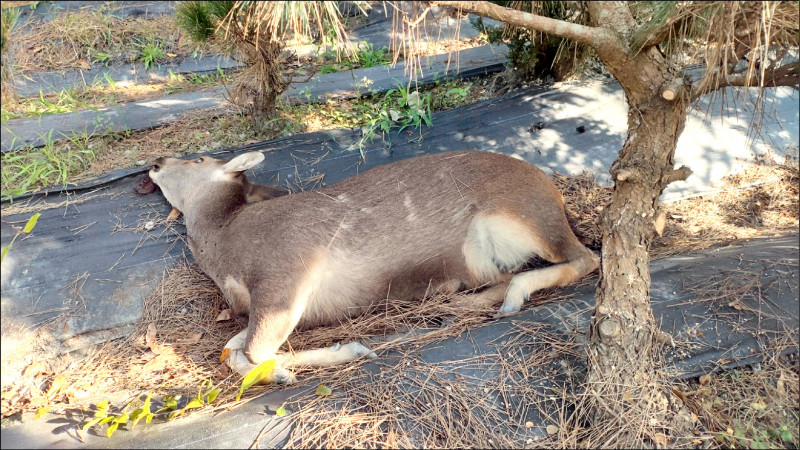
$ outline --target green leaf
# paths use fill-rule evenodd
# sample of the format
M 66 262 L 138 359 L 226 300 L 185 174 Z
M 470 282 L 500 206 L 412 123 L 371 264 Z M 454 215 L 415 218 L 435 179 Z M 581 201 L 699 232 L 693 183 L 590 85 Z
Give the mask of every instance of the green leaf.
M 111 438 L 114 433 L 117 429 L 120 423 L 116 422 L 114 423 L 113 423 L 107 428 L 106 433 L 107 437 L 110 438 Z
M 10 248 L 10 246 L 5 246 L 7 247 L 2 247 L 2 253 L 0 256 L 0 264 L 3 261 Z
M 780 435 L 781 440 L 787 442 L 792 440 L 793 438 L 792 433 L 787 429 L 783 429 L 785 430 L 781 430 Z
M 176 397 L 172 395 L 167 395 L 162 398 L 163 407 L 157 410 L 156 412 L 160 412 L 169 410 L 173 410 L 177 408 L 177 401 L 179 397 Z
M 38 419 L 51 410 L 50 409 L 50 408 L 46 406 L 45 406 L 38 408 L 37 411 L 34 416 L 34 419 Z
M 257 383 L 271 374 L 275 365 L 275 359 L 271 359 L 261 363 L 251 370 L 244 378 L 240 387 L 239 392 L 236 398 L 236 401 L 240 400 L 241 396 L 245 390 Z
M 282 406 L 275 411 L 277 417 L 282 417 L 286 415 L 286 411 L 284 407 Z
M 207 401 L 208 403 L 212 403 L 218 396 L 220 394 L 221 390 L 220 388 L 216 388 L 208 392 L 207 397 Z
M 332 392 L 330 388 L 324 385 L 319 385 L 315 391 L 315 395 L 322 396 L 327 396 L 331 395 Z
M 82 428 L 83 431 L 85 431 L 92 426 L 96 424 L 104 418 L 94 418 L 86 423 Z
M 153 392 L 151 390 L 147 396 L 141 408 L 139 408 L 130 413 L 131 429 L 133 430 L 141 419 L 152 415 L 150 412 L 150 403 Z
M 202 399 L 197 398 L 193 398 L 183 409 L 184 411 L 186 410 L 200 408 L 202 407 L 204 403 L 203 403 Z
M 101 418 L 100 419 L 98 423 L 99 424 L 101 425 L 112 421 L 118 416 L 109 416 Z
M 38 219 L 41 215 L 41 213 L 36 213 L 28 220 L 23 230 L 24 233 L 30 233 L 33 229 L 37 223 Z

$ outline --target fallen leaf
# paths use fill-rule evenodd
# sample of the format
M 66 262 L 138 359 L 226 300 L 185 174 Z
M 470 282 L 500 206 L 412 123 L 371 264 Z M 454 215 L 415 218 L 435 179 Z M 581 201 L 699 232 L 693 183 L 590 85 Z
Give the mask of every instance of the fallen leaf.
M 217 379 L 218 381 L 224 379 L 231 374 L 230 369 L 226 364 L 219 364 L 218 369 L 217 374 L 218 372 Z
M 172 58 L 176 57 L 178 55 L 174 53 L 166 53 L 166 56 Z
M 777 382 L 777 386 L 776 387 L 778 395 L 782 396 L 782 397 L 786 396 L 785 382 L 785 378 L 786 378 L 783 372 L 781 372 L 781 374 Z
M 546 430 L 549 435 L 553 435 L 559 432 L 560 428 L 556 425 L 551 424 L 546 426 Z
M 191 334 L 187 340 L 188 343 L 196 343 L 200 341 L 204 333 L 202 332 L 196 332 L 192 334 Z
M 159 354 L 153 359 L 145 364 L 143 368 L 144 371 L 154 372 L 159 371 L 165 369 L 169 362 L 170 362 L 175 358 L 174 350 L 167 348 Z
M 272 374 L 275 364 L 275 359 L 270 359 L 259 364 L 248 372 L 243 379 L 238 393 L 235 401 L 239 401 L 244 391 L 255 384 Z
M 623 392 L 622 396 L 624 400 L 629 402 L 633 402 L 633 395 L 628 392 Z
M 35 54 L 43 50 L 45 48 L 42 46 L 35 46 L 37 47 L 33 47 L 30 52 L 31 54 Z
M 34 419 L 38 419 L 51 410 L 50 409 L 50 408 L 46 406 L 45 406 L 38 408 L 37 411 L 34 416 Z
M 668 439 L 666 435 L 662 433 L 656 433 L 654 437 L 655 442 L 660 446 L 666 446 L 668 443 Z
M 90 70 L 91 68 L 91 64 L 87 63 L 89 62 L 84 59 L 82 59 L 78 61 L 80 66 L 84 69 L 86 70 Z
M 173 207 L 166 219 L 166 222 L 169 222 L 177 220 L 181 213 L 178 209 L 174 208 Z
M 711 380 L 711 375 L 707 374 L 706 374 L 699 376 L 699 381 L 701 385 L 705 385 L 709 383 Z
M 65 387 L 67 380 L 63 375 L 59 374 L 54 379 L 50 387 L 47 392 L 46 397 L 50 400 L 56 395 Z
M 29 365 L 25 370 L 23 374 L 23 377 L 35 376 L 42 372 L 46 371 L 46 363 L 42 361 L 38 361 Z
M 534 426 L 533 422 L 529 421 L 528 420 L 525 424 L 525 427 L 528 428 L 532 428 Z
M 697 423 L 699 420 L 698 416 L 694 413 L 692 411 L 691 416 L 693 423 Z
M 156 341 L 157 331 L 155 323 L 151 322 L 148 326 L 145 336 L 145 341 L 147 345 L 154 354 L 158 355 L 162 352 Z
M 220 362 L 223 363 L 227 360 L 230 354 L 231 350 L 230 348 L 224 348 L 220 355 Z
M 315 395 L 322 396 L 327 396 L 331 395 L 332 392 L 330 388 L 324 385 L 319 385 L 315 391 Z
M 216 318 L 216 322 L 225 321 L 229 320 L 233 317 L 233 313 L 232 309 L 226 309 L 222 311 L 221 311 Z

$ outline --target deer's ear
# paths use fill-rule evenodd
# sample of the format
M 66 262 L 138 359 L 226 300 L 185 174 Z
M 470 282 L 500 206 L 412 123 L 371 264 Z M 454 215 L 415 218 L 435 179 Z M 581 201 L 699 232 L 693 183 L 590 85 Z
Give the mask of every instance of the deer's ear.
M 240 173 L 257 165 L 265 159 L 263 153 L 259 152 L 250 152 L 245 154 L 237 156 L 227 163 L 222 168 L 225 173 Z

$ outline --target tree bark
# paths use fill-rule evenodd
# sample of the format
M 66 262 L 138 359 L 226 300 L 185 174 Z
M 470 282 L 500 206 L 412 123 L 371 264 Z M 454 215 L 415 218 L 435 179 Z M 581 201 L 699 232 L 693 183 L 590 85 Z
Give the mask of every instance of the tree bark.
M 685 103 L 665 101 L 657 92 L 642 102 L 628 101 L 628 138 L 611 170 L 615 183 L 611 201 L 604 210 L 602 217 L 603 234 L 601 272 L 594 315 L 590 330 L 588 383 L 593 386 L 604 383 L 603 395 L 619 398 L 636 395 L 646 375 L 653 370 L 652 337 L 661 335 L 653 316 L 649 295 L 650 279 L 648 250 L 653 238 L 658 232 L 659 198 L 664 188 L 669 182 L 688 177 L 691 172 L 685 169 L 675 171 L 673 158 L 677 140 L 686 123 Z

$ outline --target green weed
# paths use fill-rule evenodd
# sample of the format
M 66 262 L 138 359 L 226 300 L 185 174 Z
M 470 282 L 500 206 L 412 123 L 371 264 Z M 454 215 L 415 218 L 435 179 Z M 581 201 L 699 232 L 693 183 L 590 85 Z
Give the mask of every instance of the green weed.
M 74 132 L 65 142 L 57 146 L 52 138 L 52 130 L 46 137 L 44 147 L 24 151 L 8 152 L 2 155 L 2 199 L 7 200 L 38 188 L 56 185 L 66 186 L 71 175 L 87 169 L 96 157 L 95 150 L 88 144 L 89 136 L 85 132 L 81 135 Z
M 327 62 L 320 67 L 320 73 L 324 74 L 337 72 L 343 70 L 352 70 L 358 68 L 366 68 L 388 64 L 391 60 L 388 54 L 388 47 L 385 46 L 379 49 L 375 49 L 371 43 L 365 41 L 360 44 L 353 60 L 342 57 L 339 53 L 332 51 L 326 52 L 321 55 L 322 59 Z
M 151 69 L 162 59 L 166 56 L 161 42 L 150 37 L 148 37 L 144 43 L 140 42 L 139 45 L 139 60 L 143 62 L 147 70 Z

